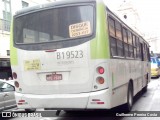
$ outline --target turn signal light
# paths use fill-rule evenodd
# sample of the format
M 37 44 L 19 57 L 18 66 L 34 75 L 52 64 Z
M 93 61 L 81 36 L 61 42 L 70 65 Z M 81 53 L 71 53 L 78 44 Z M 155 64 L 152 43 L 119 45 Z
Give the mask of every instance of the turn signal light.
M 25 102 L 25 100 L 19 100 L 19 102 Z
M 14 83 L 15 87 L 17 87 L 18 89 L 19 85 L 19 84 L 16 80 Z
M 102 84 L 104 83 L 104 78 L 102 77 L 98 77 L 97 79 L 97 83 Z
M 18 103 L 18 105 L 22 105 L 26 103 L 25 100 L 19 100 Z
M 12 75 L 14 79 L 17 79 L 17 75 L 14 71 Z
M 104 69 L 103 67 L 98 67 L 97 70 L 98 68 L 98 73 L 101 74 L 103 74 L 105 70 Z

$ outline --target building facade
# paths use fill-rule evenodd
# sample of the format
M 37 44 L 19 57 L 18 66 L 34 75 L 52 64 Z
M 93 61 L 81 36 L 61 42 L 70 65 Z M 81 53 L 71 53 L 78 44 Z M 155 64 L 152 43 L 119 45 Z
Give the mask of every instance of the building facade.
M 0 79 L 9 79 L 7 78 L 12 77 L 12 74 L 10 64 L 10 28 L 12 17 L 15 13 L 16 11 L 24 8 L 25 7 L 33 6 L 39 4 L 47 3 L 49 2 L 53 2 L 56 0 L 0 0 Z
M 141 9 L 137 6 L 138 2 L 137 3 L 133 0 L 123 0 L 119 1 L 119 3 L 116 7 L 112 7 L 114 8 L 114 10 L 121 19 L 133 29 L 136 31 L 149 43 L 150 47 L 150 51 L 153 51 L 153 53 L 160 53 L 160 46 L 159 48 L 160 41 L 160 37 L 159 33 L 157 36 L 156 32 L 155 32 L 151 30 L 145 30 L 143 22 L 141 18 L 142 18 L 141 14 L 143 13 L 139 14 L 140 13 L 139 9 Z M 115 5 L 111 5 L 113 6 Z

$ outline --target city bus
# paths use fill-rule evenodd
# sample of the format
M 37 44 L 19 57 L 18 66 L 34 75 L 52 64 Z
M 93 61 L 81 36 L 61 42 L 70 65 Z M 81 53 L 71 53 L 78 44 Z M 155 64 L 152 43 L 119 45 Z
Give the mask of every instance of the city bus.
M 26 8 L 19 11 L 14 15 L 11 30 L 11 64 L 13 77 L 15 82 L 16 90 L 15 95 L 18 108 L 25 109 L 25 110 L 42 108 L 59 110 L 75 110 L 110 109 L 122 105 L 126 111 L 130 111 L 133 104 L 133 97 L 142 90 L 147 90 L 147 86 L 150 80 L 150 65 L 149 44 L 143 39 L 144 38 L 126 24 L 107 7 L 103 0 L 67 0 L 65 1 L 59 1 L 47 4 Z

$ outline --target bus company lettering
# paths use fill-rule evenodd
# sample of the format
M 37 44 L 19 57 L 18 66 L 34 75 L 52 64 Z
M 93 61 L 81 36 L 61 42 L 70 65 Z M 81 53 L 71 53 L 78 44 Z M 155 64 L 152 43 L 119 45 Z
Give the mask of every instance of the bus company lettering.
M 91 26 L 89 21 L 85 21 L 87 22 L 76 23 L 78 24 L 73 24 L 69 26 L 69 32 L 71 39 L 73 37 L 77 37 L 91 34 Z
M 56 63 L 59 65 L 65 65 L 74 64 L 74 61 L 61 61 Z

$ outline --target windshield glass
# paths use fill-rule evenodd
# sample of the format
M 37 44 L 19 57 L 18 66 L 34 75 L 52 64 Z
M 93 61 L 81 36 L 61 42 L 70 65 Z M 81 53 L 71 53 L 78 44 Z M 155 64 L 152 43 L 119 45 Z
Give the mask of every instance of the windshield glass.
M 3 87 L 5 83 L 0 81 L 0 88 L 4 88 Z
M 46 10 L 36 12 L 28 14 L 18 17 L 15 18 L 14 23 L 14 39 L 15 43 L 24 44 L 38 43 L 47 42 L 59 41 L 84 37 L 92 35 L 93 31 L 93 6 L 85 5 L 83 6 L 78 6 L 62 7 Z

